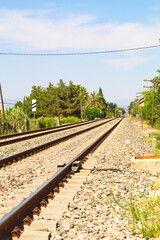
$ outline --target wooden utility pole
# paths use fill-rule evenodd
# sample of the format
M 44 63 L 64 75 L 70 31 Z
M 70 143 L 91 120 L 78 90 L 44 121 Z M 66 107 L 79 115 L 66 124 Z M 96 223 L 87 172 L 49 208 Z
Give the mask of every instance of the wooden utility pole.
M 139 92 L 135 94 L 139 94 L 141 95 L 137 96 L 139 101 L 139 104 L 141 108 L 141 126 L 143 131 L 143 113 L 144 101 L 144 97 L 143 92 Z M 137 112 L 138 112 L 138 111 L 137 110 Z
M 3 119 L 5 119 L 5 115 L 4 104 L 2 91 L 1 84 L 0 85 L 0 95 L 2 108 L 2 115 Z
M 80 110 L 81 118 L 81 122 L 83 120 L 82 107 L 82 99 L 80 99 Z
M 60 121 L 59 110 L 59 101 L 57 91 L 56 92 L 56 99 L 57 111 L 58 123 L 58 127 L 60 125 Z

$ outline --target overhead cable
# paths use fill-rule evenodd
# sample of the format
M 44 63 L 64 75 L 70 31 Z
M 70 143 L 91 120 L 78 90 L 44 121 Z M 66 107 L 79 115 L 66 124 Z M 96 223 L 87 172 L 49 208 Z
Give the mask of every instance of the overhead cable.
M 123 52 L 134 51 L 143 50 L 147 49 L 156 48 L 160 47 L 160 43 L 159 45 L 155 45 L 139 47 L 123 49 L 108 50 L 100 51 L 95 51 L 91 52 L 93 51 L 87 52 L 76 52 L 66 53 L 68 52 L 62 53 L 27 53 L 5 52 L 0 52 L 0 55 L 4 55 L 19 56 L 67 56 L 82 55 L 86 55 L 99 54 L 103 54 L 116 53 Z

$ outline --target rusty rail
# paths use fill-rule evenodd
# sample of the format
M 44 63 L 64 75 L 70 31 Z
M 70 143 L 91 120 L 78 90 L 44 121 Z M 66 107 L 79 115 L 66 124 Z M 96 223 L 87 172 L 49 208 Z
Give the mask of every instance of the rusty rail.
M 77 123 L 77 125 L 81 123 L 90 122 L 92 122 L 92 121 L 89 121 L 88 120 L 81 122 L 71 123 L 67 124 L 54 127 L 42 129 L 39 129 L 26 132 L 18 133 L 11 134 L 0 136 L 0 139 L 12 138 L 12 137 L 25 135 L 34 133 L 38 132 L 42 132 L 48 130 L 62 128 L 68 126 L 76 125 Z M 96 121 L 98 120 L 93 120 L 93 123 L 95 121 Z
M 76 136 L 93 129 L 97 127 L 101 126 L 111 121 L 115 120 L 116 119 L 111 119 L 109 120 L 108 120 L 95 126 L 90 127 L 86 129 L 76 132 L 71 134 L 54 140 L 37 146 L 26 150 L 9 156 L 4 158 L 0 159 L 0 167 L 2 167 L 7 164 L 9 164 L 15 160 L 19 160 L 28 156 L 31 154 L 33 155 L 34 154 L 45 149 L 57 144 L 68 139 Z
M 16 138 L 8 140 L 1 142 L 0 143 L 0 147 L 2 146 L 11 144 L 17 142 L 26 140 L 38 137 L 45 135 L 50 134 L 57 132 L 58 132 L 72 128 L 74 128 L 85 125 L 92 123 L 89 121 L 85 121 L 87 122 L 84 122 L 80 124 L 74 124 L 67 126 L 59 126 L 55 128 L 57 129 L 53 128 L 53 130 L 47 131 L 46 132 L 46 128 L 44 133 L 44 130 L 37 130 L 41 132 L 39 133 L 28 136 L 24 136 L 19 138 Z M 21 135 L 27 134 L 32 132 L 28 132 L 26 133 L 22 133 L 23 134 Z M 14 135 L 10 135 L 11 137 Z M 17 137 L 18 135 L 18 134 L 16 135 Z M 95 121 L 97 121 L 96 119 Z M 52 129 L 51 127 L 50 129 Z M 20 132 L 19 135 L 20 134 L 21 134 Z
M 16 207 L 9 213 L 0 220 L 0 239 L 5 240 L 10 240 L 11 238 L 11 231 L 12 231 L 14 227 L 18 225 L 20 228 L 22 225 L 22 221 L 27 215 L 31 217 L 32 217 L 32 211 L 35 207 L 39 207 L 40 203 L 43 199 L 47 199 L 47 195 L 52 191 L 53 193 L 53 189 L 58 186 L 58 185 L 67 175 L 71 171 L 71 167 L 74 161 L 81 161 L 90 153 L 94 151 L 119 124 L 122 120 L 123 119 L 121 119 L 105 133 L 92 144 L 90 145 L 84 150 L 74 158 L 66 165 L 56 173 L 56 174 L 40 187 L 26 199 Z

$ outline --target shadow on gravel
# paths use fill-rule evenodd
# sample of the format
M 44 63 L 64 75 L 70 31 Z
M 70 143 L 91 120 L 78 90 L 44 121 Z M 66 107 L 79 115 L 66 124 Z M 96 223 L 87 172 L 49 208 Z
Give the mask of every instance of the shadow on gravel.
M 110 171 L 117 172 L 121 172 L 123 171 L 119 169 L 109 168 L 104 168 L 100 169 L 96 168 L 93 170 L 100 171 Z
M 88 169 L 90 168 L 83 168 L 83 170 L 97 171 L 108 171 L 117 172 L 121 172 L 123 171 L 119 169 L 109 168 L 104 168 L 100 169 L 96 168 Z

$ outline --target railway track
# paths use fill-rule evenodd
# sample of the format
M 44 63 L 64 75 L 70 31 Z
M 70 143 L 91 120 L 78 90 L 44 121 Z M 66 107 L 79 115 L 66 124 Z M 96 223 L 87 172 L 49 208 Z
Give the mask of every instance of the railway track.
M 34 154 L 38 152 L 53 146 L 54 145 L 55 145 L 66 140 L 81 134 L 103 125 L 109 122 L 114 120 L 115 119 L 111 119 L 109 120 L 105 120 L 100 123 L 90 127 L 73 133 L 59 138 L 45 143 L 39 145 L 31 148 L 14 154 L 0 159 L 0 167 L 2 167 L 8 164 L 10 164 L 14 161 L 18 161 L 26 157 Z
M 57 170 L 56 168 L 57 164 L 64 162 L 69 162 L 72 157 L 76 155 L 85 148 L 85 146 L 90 144 L 95 138 L 95 136 L 98 137 L 118 121 L 117 119 L 99 127 L 75 137 L 55 146 L 39 152 L 33 156 L 29 156 L 25 158 L 20 161 L 15 162 L 0 169 L 0 185 L 1 189 L 0 204 L 0 218 L 8 212 L 25 198 L 29 195 L 28 194 L 36 190 L 39 186 L 53 175 Z M 23 194 L 19 193 L 23 192 Z
M 84 175 L 88 174 L 89 170 L 86 169 L 87 166 L 93 168 L 94 163 L 87 165 L 88 162 L 84 163 L 84 167 L 81 166 L 82 163 L 86 161 L 88 155 L 98 147 L 101 143 L 116 127 L 120 123 L 122 119 L 120 119 L 108 130 L 92 144 L 79 154 L 63 167 L 52 177 L 21 203 L 9 213 L 3 217 L 0 221 L 0 239 L 4 240 L 15 239 L 31 239 L 46 240 L 51 238 L 51 236 L 56 229 L 56 223 L 59 216 L 59 212 L 63 211 L 67 208 L 68 204 L 65 200 L 72 199 L 75 192 L 75 187 L 77 190 L 76 182 L 80 182 L 84 179 Z M 60 191 L 63 195 L 61 197 L 56 193 Z M 54 212 L 55 210 L 55 215 L 51 216 L 50 211 Z M 68 182 L 65 188 L 63 188 L 65 182 Z M 73 172 L 77 172 L 80 167 L 80 172 L 73 174 Z M 23 234 L 21 234 L 23 230 Z M 73 190 L 66 190 L 71 189 Z
M 45 129 L 32 131 L 28 132 L 20 133 L 10 135 L 0 136 L 0 147 L 6 145 L 12 144 L 18 142 L 23 141 L 34 138 L 40 137 L 45 135 L 54 133 L 59 132 L 70 129 L 76 128 L 80 126 L 87 125 L 91 123 L 97 122 L 102 120 L 94 120 L 92 121 L 86 121 L 79 123 L 68 124 L 68 125 L 59 126 L 52 128 Z M 3 140 L 6 139 L 8 140 Z
M 61 128 L 68 126 L 78 125 L 79 124 L 89 122 L 99 121 L 101 119 L 97 119 L 93 120 L 86 120 L 82 122 L 70 123 L 54 127 L 42 129 L 40 129 L 24 132 L 11 134 L 3 135 L 0 136 L 0 139 L 13 138 L 11 137 L 26 135 L 34 133 L 41 132 L 48 130 L 56 129 Z

